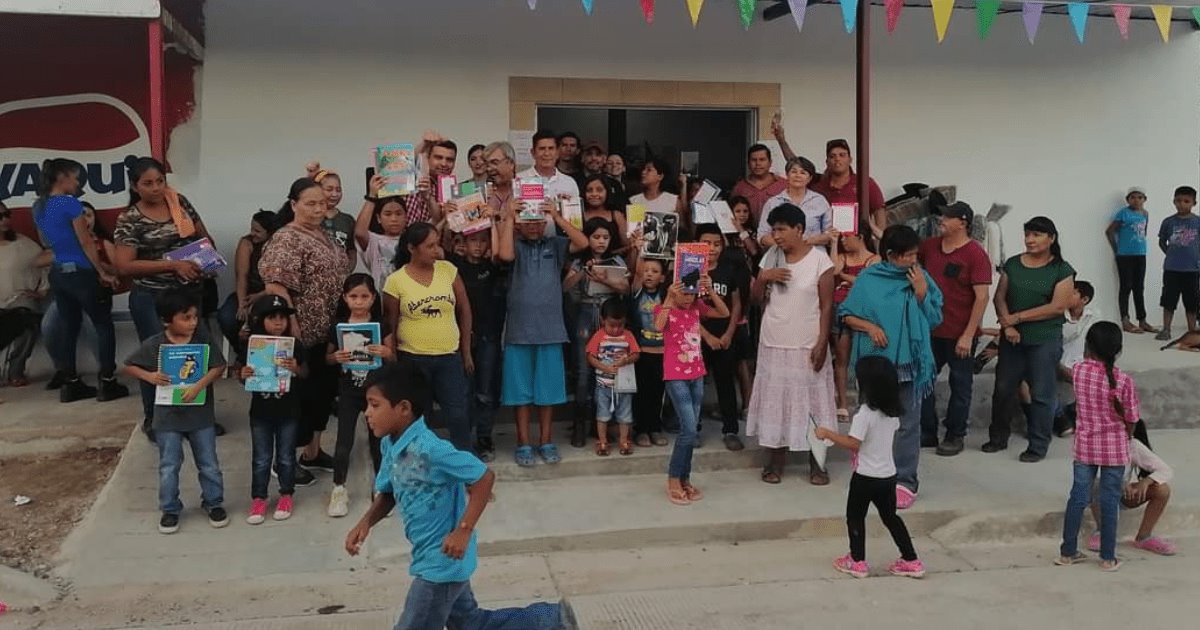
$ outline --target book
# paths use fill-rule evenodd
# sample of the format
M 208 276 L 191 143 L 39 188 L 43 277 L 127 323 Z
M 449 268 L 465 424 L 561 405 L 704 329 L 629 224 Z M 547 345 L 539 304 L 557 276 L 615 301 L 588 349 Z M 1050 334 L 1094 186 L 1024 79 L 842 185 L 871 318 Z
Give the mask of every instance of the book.
M 481 190 L 474 180 L 463 182 L 458 189 L 458 197 L 464 197 L 477 192 L 481 193 L 485 192 Z
M 675 251 L 674 280 L 683 284 L 685 293 L 699 293 L 700 278 L 706 270 L 709 251 L 708 243 L 697 243 L 681 243 L 677 245 Z
M 215 275 L 227 266 L 227 262 L 208 238 L 201 238 L 164 254 L 165 259 L 177 261 L 190 261 L 197 265 L 205 275 Z
M 637 393 L 637 383 L 635 367 L 632 363 L 618 368 L 614 381 L 614 391 L 617 393 Z
M 289 392 L 293 375 L 291 371 L 278 365 L 279 360 L 294 357 L 295 338 L 261 335 L 251 335 L 248 341 L 247 352 L 247 366 L 252 367 L 255 373 L 244 382 L 245 392 L 284 393 Z
M 457 184 L 457 178 L 453 175 L 439 175 L 437 178 L 437 202 L 444 203 L 454 198 L 454 194 Z
M 159 347 L 158 371 L 166 375 L 171 382 L 167 385 L 156 386 L 155 397 L 155 404 L 167 406 L 200 406 L 205 404 L 207 397 L 207 388 L 203 389 L 192 402 L 183 402 L 183 396 L 186 391 L 200 381 L 208 371 L 209 349 L 208 344 L 164 344 Z
M 453 200 L 456 210 L 447 214 L 446 218 L 448 227 L 453 231 L 466 235 L 487 229 L 492 226 L 491 213 L 491 208 L 484 199 L 481 193 L 476 192 Z
M 380 323 L 376 322 L 367 322 L 363 323 L 340 323 L 336 325 L 338 346 L 340 350 L 351 352 L 351 361 L 342 364 L 343 371 L 358 370 L 368 371 L 382 367 L 382 358 L 369 353 L 366 348 L 370 345 L 380 345 L 382 340 Z
M 699 172 L 700 162 L 700 151 L 682 151 L 680 154 L 680 171 L 685 174 L 692 176 L 697 176 Z
M 625 267 L 612 265 L 595 264 L 592 268 L 593 272 L 598 276 L 604 277 L 610 281 L 616 281 L 626 278 L 629 270 Z M 614 291 L 609 285 L 588 279 L 587 283 L 586 292 L 588 296 L 612 295 Z
M 721 191 L 719 187 L 711 181 L 706 179 L 702 183 L 693 200 L 695 203 L 708 204 L 717 199 Z
M 841 233 L 854 234 L 858 233 L 859 218 L 858 204 L 831 204 L 831 221 L 833 229 Z
M 523 222 L 541 221 L 545 219 L 541 206 L 546 197 L 544 184 L 540 181 L 520 180 L 514 180 L 513 190 L 517 200 L 521 202 L 521 206 L 517 220 Z
M 627 237 L 631 236 L 643 228 L 643 225 L 647 211 L 644 205 L 638 204 L 631 204 L 626 206 L 627 230 Z
M 376 150 L 375 160 L 377 173 L 385 179 L 385 183 L 378 193 L 380 197 L 409 195 L 415 192 L 418 178 L 415 152 L 412 144 L 390 144 L 378 146 Z
M 645 212 L 644 219 L 642 223 L 642 234 L 644 241 L 642 252 L 642 257 L 666 259 L 670 260 L 675 258 L 675 250 L 678 237 L 678 216 L 673 213 Z
M 691 204 L 692 210 L 692 217 L 693 221 L 696 225 L 707 224 L 716 224 L 717 220 L 710 207 L 709 204 L 696 201 Z
M 733 215 L 732 210 L 727 201 L 721 200 L 713 200 L 707 205 L 721 231 L 726 234 L 734 234 L 738 232 Z
M 582 230 L 583 226 L 583 218 L 582 201 L 577 197 L 565 198 L 560 200 L 560 211 L 564 218 L 570 222 L 576 229 Z

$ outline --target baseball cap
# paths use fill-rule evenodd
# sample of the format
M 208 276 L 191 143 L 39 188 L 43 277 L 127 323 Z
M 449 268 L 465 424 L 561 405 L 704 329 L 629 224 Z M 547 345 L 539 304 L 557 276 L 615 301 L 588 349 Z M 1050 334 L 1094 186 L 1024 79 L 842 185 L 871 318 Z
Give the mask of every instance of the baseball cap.
M 1144 187 L 1138 186 L 1134 186 L 1129 188 L 1126 194 L 1125 198 L 1127 199 L 1134 194 L 1140 194 L 1145 197 L 1146 195 L 1147 197 Z
M 283 297 L 271 294 L 267 294 L 259 297 L 252 305 L 250 310 L 250 314 L 253 319 L 260 319 L 270 314 L 280 312 L 289 315 L 296 313 L 295 309 L 291 307 Z
M 942 210 L 942 215 L 949 218 L 954 218 L 961 219 L 969 225 L 973 223 L 974 215 L 974 211 L 967 203 L 959 201 L 948 205 Z
M 597 140 L 592 139 L 587 141 L 582 148 L 582 152 L 585 153 L 595 150 L 603 154 L 607 154 L 605 147 Z
M 846 139 L 834 139 L 828 141 L 826 145 L 826 155 L 835 148 L 842 148 L 848 153 L 852 153 L 850 146 Z

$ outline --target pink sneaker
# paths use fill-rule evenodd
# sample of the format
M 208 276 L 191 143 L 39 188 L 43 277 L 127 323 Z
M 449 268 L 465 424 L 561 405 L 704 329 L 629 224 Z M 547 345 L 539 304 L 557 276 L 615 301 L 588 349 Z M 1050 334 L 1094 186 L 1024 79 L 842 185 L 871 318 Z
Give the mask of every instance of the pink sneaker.
M 274 520 L 280 521 L 288 519 L 292 515 L 293 507 L 293 497 L 290 495 L 281 495 L 276 505 L 275 511 L 273 515 Z
M 892 575 L 915 578 L 922 578 L 925 574 L 925 568 L 921 560 L 917 559 L 912 561 L 907 561 L 901 558 L 897 560 L 890 565 L 888 570 Z
M 1136 540 L 1132 543 L 1134 547 L 1160 555 L 1168 556 L 1175 555 L 1177 548 L 1175 544 L 1165 539 L 1156 536 L 1152 536 L 1140 541 Z
M 257 498 L 253 499 L 249 514 L 246 519 L 247 524 L 256 525 L 264 522 L 267 509 L 267 503 L 266 499 Z
M 848 554 L 835 559 L 833 563 L 833 567 L 840 572 L 848 574 L 856 578 L 864 578 L 868 576 L 869 572 L 869 564 L 865 561 L 855 562 L 850 555 Z
M 916 493 L 901 485 L 897 485 L 896 490 L 896 494 L 897 510 L 905 510 L 911 508 L 916 499 Z
M 1088 538 L 1087 547 L 1089 551 L 1094 552 L 1099 552 L 1101 549 L 1101 538 L 1099 533 L 1095 532 Z

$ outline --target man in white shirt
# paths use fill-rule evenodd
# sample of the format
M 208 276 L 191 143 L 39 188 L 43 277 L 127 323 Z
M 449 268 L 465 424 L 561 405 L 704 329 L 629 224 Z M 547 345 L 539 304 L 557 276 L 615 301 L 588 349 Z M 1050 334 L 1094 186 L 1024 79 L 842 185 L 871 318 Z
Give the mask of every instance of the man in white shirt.
M 578 186 L 574 179 L 560 171 L 556 166 L 559 158 L 558 141 L 554 133 L 547 130 L 539 130 L 533 135 L 531 154 L 534 161 L 533 167 L 517 174 L 519 180 L 540 182 L 544 185 L 547 198 L 552 200 L 576 198 L 580 197 Z M 546 221 L 546 237 L 556 233 L 553 221 Z

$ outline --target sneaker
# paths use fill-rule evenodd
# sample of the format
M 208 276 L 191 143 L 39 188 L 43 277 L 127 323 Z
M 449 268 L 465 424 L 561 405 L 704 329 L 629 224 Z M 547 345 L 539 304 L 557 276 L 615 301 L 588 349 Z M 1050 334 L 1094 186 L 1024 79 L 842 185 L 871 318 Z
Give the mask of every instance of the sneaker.
M 490 462 L 494 460 L 495 454 L 494 444 L 492 438 L 482 437 L 476 441 L 475 449 L 482 462 Z
M 215 528 L 223 528 L 229 524 L 229 520 L 228 515 L 225 509 L 221 507 L 216 507 L 207 512 L 209 519 L 210 525 Z
M 1170 541 L 1156 536 L 1151 536 L 1143 540 L 1136 540 L 1131 544 L 1136 548 L 1160 555 L 1167 556 L 1175 555 L 1177 551 L 1177 546 Z
M 334 461 L 332 456 L 323 451 L 319 451 L 318 455 L 314 458 L 310 460 L 301 455 L 298 457 L 297 461 L 300 468 L 320 470 L 327 472 L 333 472 L 334 468 Z
M 338 518 L 348 515 L 348 494 L 344 485 L 335 485 L 331 493 L 327 510 L 328 516 Z
M 179 517 L 177 514 L 163 513 L 158 526 L 158 531 L 163 534 L 172 534 L 178 531 L 179 527 Z
M 99 386 L 97 391 L 96 398 L 97 402 L 105 402 L 129 396 L 129 388 L 119 382 L 114 378 L 101 378 L 98 383 Z
M 294 485 L 300 487 L 308 487 L 314 485 L 317 481 L 316 477 L 306 469 L 301 467 L 296 467 L 294 478 Z
M 156 444 L 156 437 L 154 429 L 152 427 L 152 419 L 148 418 L 144 419 L 140 430 L 144 433 L 151 444 Z
M 725 434 L 723 437 L 724 446 L 730 451 L 740 451 L 744 449 L 744 444 L 736 434 Z
M 935 448 L 939 446 L 939 442 L 936 435 L 931 436 L 927 436 L 923 435 L 921 439 L 921 448 Z
M 226 428 L 220 423 L 214 422 L 214 430 L 215 436 L 219 437 L 225 435 L 227 432 Z
M 281 495 L 278 500 L 276 506 L 273 516 L 273 519 L 277 521 L 287 520 L 292 514 L 294 508 L 294 504 L 292 495 Z
M 1101 539 L 1100 535 L 1097 531 L 1096 533 L 1094 533 L 1088 538 L 1087 545 L 1088 550 L 1094 552 L 1099 552 L 1101 548 Z
M 1044 459 L 1045 455 L 1035 453 L 1029 449 L 1019 455 L 1019 461 L 1026 463 L 1036 463 L 1041 461 Z
M 253 498 L 249 514 L 246 519 L 246 523 L 253 525 L 262 524 L 265 520 L 265 514 L 267 510 L 267 500 L 259 498 Z
M 925 574 L 925 567 L 920 559 L 909 561 L 902 559 L 898 559 L 889 566 L 888 570 L 892 575 L 915 578 L 922 578 Z
M 847 554 L 834 560 L 833 567 L 840 572 L 850 575 L 856 578 L 866 578 L 869 574 L 869 564 L 865 561 L 854 561 L 850 555 Z
M 984 444 L 981 449 L 983 453 L 996 453 L 1007 449 L 1008 447 L 1007 441 L 998 441 L 990 440 Z
M 56 371 L 50 380 L 46 383 L 45 388 L 47 391 L 60 389 L 67 381 L 66 374 L 60 371 Z
M 1155 340 L 1160 341 L 1171 341 L 1172 339 L 1171 331 L 1167 328 L 1162 328 L 1155 337 Z
M 75 402 L 79 400 L 95 398 L 97 395 L 97 389 L 86 384 L 79 378 L 77 377 L 64 383 L 59 390 L 60 402 L 65 403 Z
M 962 437 L 946 437 L 937 447 L 936 454 L 940 456 L 955 456 L 962 452 L 964 448 L 964 442 Z
M 897 510 L 905 510 L 911 508 L 916 499 L 917 493 L 914 492 L 906 487 L 901 485 L 896 485 L 896 494 Z

